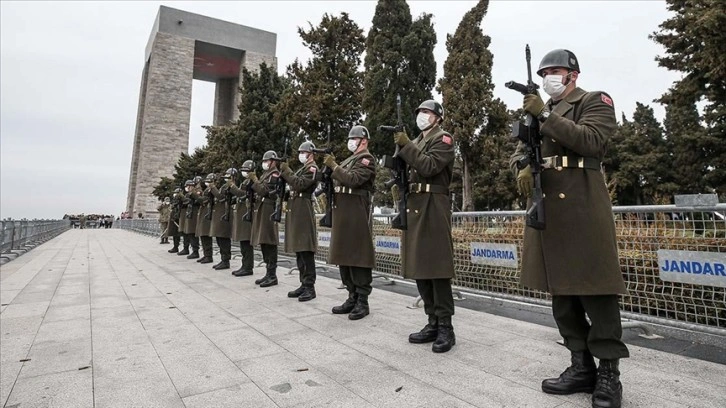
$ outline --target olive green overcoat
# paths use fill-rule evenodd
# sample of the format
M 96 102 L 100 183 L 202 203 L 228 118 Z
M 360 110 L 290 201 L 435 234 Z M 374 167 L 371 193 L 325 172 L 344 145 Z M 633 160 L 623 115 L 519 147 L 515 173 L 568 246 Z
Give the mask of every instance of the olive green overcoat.
M 231 234 L 231 239 L 234 241 L 251 241 L 252 224 L 252 220 L 250 217 L 250 221 L 245 221 L 244 216 L 247 212 L 249 208 L 249 203 L 246 197 L 247 196 L 246 189 L 248 183 L 252 182 L 246 179 L 241 189 L 234 185 L 230 185 L 230 190 L 236 197 L 236 202 L 233 207 L 233 212 Z
M 448 279 L 454 277 L 453 244 L 451 232 L 451 207 L 448 193 L 422 193 L 409 193 L 407 205 L 407 230 L 402 231 L 402 244 L 401 253 L 403 274 L 405 278 L 420 279 Z M 401 148 L 399 154 L 409 165 L 409 182 L 414 183 L 425 183 L 447 190 L 452 179 L 454 159 L 454 146 L 453 137 L 436 125 L 425 137 L 421 134 L 415 139 Z
M 285 216 L 285 252 L 290 253 L 308 251 L 314 253 L 317 249 L 317 242 L 316 221 L 312 201 L 312 195 L 317 186 L 316 177 L 318 169 L 314 161 L 310 161 L 297 171 L 293 173 L 288 167 L 280 174 L 290 187 L 290 195 L 287 205 Z
M 272 169 L 264 172 L 257 182 L 253 182 L 253 188 L 256 194 L 252 227 L 252 240 L 251 244 L 254 246 L 261 244 L 274 245 L 279 245 L 278 224 L 270 219 L 274 211 L 277 195 L 275 192 L 275 186 L 280 175 L 278 169 Z
M 199 195 L 193 193 L 193 197 L 199 205 L 199 209 L 197 215 L 197 222 L 195 231 L 195 235 L 199 237 L 210 236 L 212 215 L 212 211 L 214 203 L 214 199 L 209 186 L 207 186 L 205 190 Z
M 626 293 L 618 259 L 614 220 L 611 203 L 602 172 L 594 169 L 572 168 L 553 169 L 544 170 L 541 178 L 544 200 L 546 229 L 541 231 L 528 227 L 524 227 L 521 280 L 522 285 L 529 288 L 547 291 L 554 295 L 601 295 Z M 542 157 L 548 157 L 558 155 L 597 158 L 600 162 L 605 155 L 608 141 L 617 128 L 614 106 L 611 98 L 605 92 L 588 92 L 578 87 L 556 104 L 548 101 L 547 106 L 552 112 L 539 129 L 542 135 Z M 515 161 L 524 154 L 524 146 L 520 143 L 511 160 L 512 170 L 516 171 Z
M 221 238 L 231 238 L 231 207 L 229 217 L 227 215 L 227 203 L 228 199 L 227 194 L 229 187 L 224 185 L 220 190 L 215 185 L 211 184 L 210 189 L 214 199 L 214 203 L 212 213 L 210 236 Z

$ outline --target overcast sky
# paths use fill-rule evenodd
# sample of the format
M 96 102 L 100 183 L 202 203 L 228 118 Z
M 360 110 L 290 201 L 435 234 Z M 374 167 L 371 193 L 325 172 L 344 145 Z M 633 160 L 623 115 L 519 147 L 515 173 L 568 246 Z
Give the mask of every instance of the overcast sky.
M 0 218 L 60 218 L 66 213 L 94 213 L 121 214 L 125 207 L 145 47 L 160 4 L 277 33 L 278 70 L 281 74 L 296 57 L 306 60 L 310 55 L 295 32 L 298 26 L 318 23 L 324 13 L 337 14 L 345 10 L 367 33 L 375 10 L 376 1 L 204 2 L 0 2 Z M 663 119 L 663 108 L 650 102 L 662 94 L 680 75 L 658 67 L 653 58 L 662 53 L 662 48 L 647 38 L 668 15 L 664 1 L 569 1 L 557 2 L 493 1 L 481 27 L 492 40 L 494 93 L 514 109 L 522 103 L 520 95 L 503 87 L 507 80 L 525 81 L 524 45 L 529 42 L 535 67 L 545 52 L 555 48 L 569 48 L 579 57 L 582 73 L 578 84 L 586 90 L 603 90 L 611 93 L 617 110 L 631 117 L 636 101 L 652 104 L 659 119 Z M 438 42 L 435 51 L 439 79 L 443 74 L 446 34 L 454 32 L 465 12 L 475 5 L 474 1 L 409 1 L 413 16 L 424 12 L 433 13 Z M 212 123 L 214 84 L 194 81 L 190 129 L 190 150 L 205 143 L 202 125 Z

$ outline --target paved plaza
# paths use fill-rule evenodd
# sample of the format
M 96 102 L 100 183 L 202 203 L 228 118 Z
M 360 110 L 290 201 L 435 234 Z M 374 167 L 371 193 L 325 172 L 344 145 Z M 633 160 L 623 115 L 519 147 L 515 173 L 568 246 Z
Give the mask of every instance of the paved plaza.
M 569 352 L 559 344 L 557 329 L 459 307 L 453 320 L 458 344 L 449 353 L 432 354 L 430 344 L 409 345 L 406 337 L 425 323 L 423 309 L 410 309 L 413 298 L 376 287 L 370 299 L 371 315 L 359 321 L 349 321 L 345 315 L 332 315 L 329 309 L 345 300 L 338 280 L 318 276 L 316 300 L 302 303 L 285 295 L 299 284 L 297 274 L 280 267 L 280 285 L 261 289 L 252 282 L 265 272 L 260 266 L 252 277 L 239 278 L 166 252 L 168 245 L 158 245 L 158 239 L 118 229 L 68 231 L 0 268 L 0 400 L 3 407 L 539 407 L 590 407 L 590 395 L 554 396 L 540 392 L 541 379 L 558 375 L 568 362 Z M 726 365 L 630 345 L 631 358 L 621 362 L 625 407 L 726 407 Z

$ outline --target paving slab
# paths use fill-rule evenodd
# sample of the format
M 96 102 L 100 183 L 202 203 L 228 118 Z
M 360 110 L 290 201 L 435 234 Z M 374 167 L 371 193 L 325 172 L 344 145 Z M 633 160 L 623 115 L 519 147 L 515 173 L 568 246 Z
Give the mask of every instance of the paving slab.
M 454 319 L 458 344 L 447 354 L 433 354 L 431 344 L 411 345 L 406 336 L 427 323 L 423 310 L 409 308 L 415 299 L 386 289 L 384 280 L 376 279 L 370 300 L 371 315 L 359 321 L 350 321 L 346 315 L 332 315 L 329 310 L 347 297 L 338 280 L 318 276 L 316 287 L 318 298 L 304 303 L 285 295 L 300 284 L 298 274 L 280 267 L 279 285 L 262 289 L 252 283 L 264 274 L 264 267 L 256 267 L 254 276 L 239 278 L 169 253 L 155 238 L 116 229 L 68 231 L 0 268 L 0 406 L 11 407 L 306 407 L 590 407 L 590 395 L 551 396 L 540 392 L 541 379 L 558 375 L 568 362 L 568 353 L 554 328 L 458 307 Z M 624 387 L 624 407 L 726 407 L 726 365 L 630 345 L 631 357 L 620 362 Z

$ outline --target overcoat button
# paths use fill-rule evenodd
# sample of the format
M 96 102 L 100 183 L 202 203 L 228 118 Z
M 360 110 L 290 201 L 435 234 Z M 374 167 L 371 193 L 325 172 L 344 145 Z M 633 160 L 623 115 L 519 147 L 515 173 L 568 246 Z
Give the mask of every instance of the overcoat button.
M 559 193 L 559 197 L 560 199 L 564 199 L 566 197 L 564 193 Z

